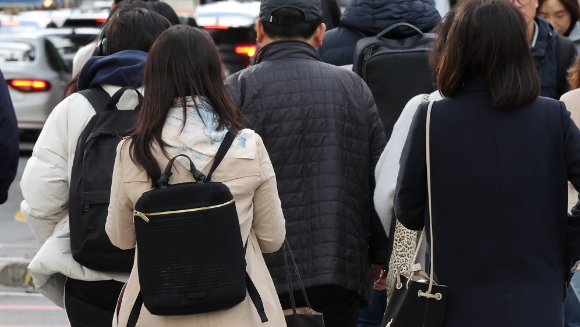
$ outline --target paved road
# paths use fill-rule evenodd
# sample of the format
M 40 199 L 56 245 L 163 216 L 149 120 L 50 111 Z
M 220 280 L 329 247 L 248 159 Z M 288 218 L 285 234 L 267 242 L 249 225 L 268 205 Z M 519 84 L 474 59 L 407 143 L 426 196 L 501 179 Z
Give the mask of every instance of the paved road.
M 27 293 L 25 289 L 0 287 L 0 327 L 65 327 L 70 326 L 66 317 L 65 311 L 55 305 L 38 293 Z
M 10 188 L 8 200 L 5 204 L 0 205 L 0 243 L 5 244 L 37 244 L 37 242 L 26 223 L 20 222 L 14 219 L 20 208 L 20 204 L 23 199 L 19 185 L 19 182 L 22 176 L 23 171 L 29 156 L 29 153 L 22 155 L 19 162 L 18 174 L 15 181 Z
M 32 289 L 0 286 L 0 327 L 64 327 L 69 325 L 65 312 Z M 23 170 L 30 155 L 31 145 L 25 144 L 20 147 L 29 150 L 22 153 L 19 163 L 18 175 L 9 192 L 8 202 L 0 206 L 0 260 L 10 258 L 32 258 L 40 246 L 25 222 L 14 220 L 19 210 L 20 203 L 23 199 L 19 185 Z

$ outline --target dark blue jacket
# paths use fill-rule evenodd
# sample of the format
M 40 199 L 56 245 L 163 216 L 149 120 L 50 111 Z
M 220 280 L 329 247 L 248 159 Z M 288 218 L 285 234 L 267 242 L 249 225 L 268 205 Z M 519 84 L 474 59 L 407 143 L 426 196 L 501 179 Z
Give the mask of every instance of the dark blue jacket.
M 572 263 L 580 259 L 580 215 L 567 216 L 567 180 L 580 190 L 580 133 L 562 102 L 542 97 L 524 106 L 506 109 L 493 108 L 491 93 L 483 83 L 471 82 L 451 97 L 434 103 L 431 119 L 430 141 L 435 271 L 437 282 L 448 286 L 444 327 L 563 327 L 563 302 L 566 295 L 566 283 Z M 426 123 L 427 105 L 420 106 L 415 116 L 403 151 L 394 205 L 397 219 L 408 228 L 420 231 L 429 222 L 427 198 L 426 145 Z
M 404 22 L 414 25 L 424 32 L 429 32 L 437 25 L 441 18 L 439 12 L 426 0 L 353 0 L 344 13 L 340 21 L 340 27 L 326 32 L 324 37 L 323 44 L 318 50 L 324 62 L 339 66 L 353 64 L 354 52 L 357 41 L 364 36 L 374 36 L 394 24 Z M 396 38 L 409 36 L 413 34 L 412 30 L 405 28 L 400 28 L 390 34 Z
M 15 113 L 6 82 L 2 73 L 0 71 L 0 158 L 0 188 L 0 204 L 6 202 L 8 194 L 8 190 L 16 175 L 19 158 L 19 132 Z
M 533 55 L 541 81 L 541 95 L 547 97 L 558 99 L 566 92 L 570 89 L 565 75 L 559 77 L 562 78 L 561 83 L 565 87 L 561 90 L 558 90 L 557 54 L 558 42 L 557 31 L 543 18 L 536 17 L 535 20 L 538 26 L 538 35 L 536 43 L 532 50 Z M 578 52 L 573 44 L 574 54 L 571 61 L 566 65 L 569 67 L 573 65 Z
M 147 59 L 148 53 L 136 50 L 126 50 L 107 56 L 100 56 L 92 57 L 84 66 L 80 74 L 78 84 L 78 90 L 80 91 L 102 85 L 130 86 L 136 88 L 141 87 L 143 72 Z

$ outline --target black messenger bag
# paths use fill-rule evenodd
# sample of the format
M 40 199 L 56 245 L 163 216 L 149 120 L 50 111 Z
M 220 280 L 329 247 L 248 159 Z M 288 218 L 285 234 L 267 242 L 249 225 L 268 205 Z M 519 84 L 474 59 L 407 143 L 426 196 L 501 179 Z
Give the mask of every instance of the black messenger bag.
M 211 182 L 211 177 L 232 144 L 235 134 L 229 130 L 217 153 L 213 165 L 207 177 L 198 170 L 187 155 L 179 155 L 170 160 L 155 189 L 143 194 L 135 205 L 134 218 L 138 251 L 138 270 L 141 290 L 129 317 L 128 327 L 136 326 L 142 303 L 152 315 L 168 316 L 206 313 L 230 308 L 242 302 L 246 297 L 247 291 L 263 322 L 267 321 L 260 296 L 246 271 L 245 248 L 241 237 L 238 217 L 234 198 L 227 186 L 218 182 Z M 190 162 L 190 170 L 196 181 L 194 182 L 170 185 L 169 181 L 174 161 L 181 156 L 188 158 Z

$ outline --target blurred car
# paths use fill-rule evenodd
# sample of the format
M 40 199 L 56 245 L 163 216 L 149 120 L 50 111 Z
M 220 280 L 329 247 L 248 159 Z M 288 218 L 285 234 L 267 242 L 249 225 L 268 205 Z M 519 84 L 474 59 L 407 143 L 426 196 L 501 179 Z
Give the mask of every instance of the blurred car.
M 0 17 L 0 33 L 3 34 L 26 33 L 32 33 L 38 30 L 45 28 L 51 21 L 34 20 L 28 19 L 22 19 L 19 17 L 8 16 Z
M 77 28 L 82 27 L 97 28 L 101 28 L 106 21 L 109 14 L 109 10 L 101 10 L 95 12 L 91 11 L 87 12 L 77 11 L 72 13 L 64 22 L 62 26 L 64 28 Z
M 70 77 L 61 58 L 59 53 L 50 40 L 43 36 L 33 35 L 0 35 L 0 67 L 5 77 L 16 114 L 19 128 L 22 133 L 39 133 L 52 110 L 63 98 L 63 90 Z
M 261 1 L 254 1 L 226 0 L 224 1 L 218 1 L 208 4 L 199 5 L 196 10 L 197 17 L 196 18 L 197 24 L 205 28 L 212 37 L 219 51 L 226 69 L 226 74 L 230 74 L 236 72 L 245 68 L 251 64 L 258 49 L 256 41 L 255 25 L 255 20 L 259 17 L 260 5 Z
M 37 31 L 36 34 L 45 36 L 52 42 L 59 52 L 69 72 L 72 68 L 72 61 L 78 49 L 88 44 L 97 39 L 101 29 L 95 28 L 60 28 L 58 29 L 48 29 Z
M 0 0 L 0 8 L 19 8 L 23 9 L 26 8 L 36 8 L 42 6 L 44 0 Z
M 55 24 L 53 26 L 58 28 L 62 26 L 63 22 L 71 15 L 72 9 L 64 8 L 65 9 L 51 10 L 44 10 L 24 11 L 20 12 L 16 17 L 27 20 L 32 20 L 41 21 L 44 26 L 41 28 L 45 28 L 51 23 Z

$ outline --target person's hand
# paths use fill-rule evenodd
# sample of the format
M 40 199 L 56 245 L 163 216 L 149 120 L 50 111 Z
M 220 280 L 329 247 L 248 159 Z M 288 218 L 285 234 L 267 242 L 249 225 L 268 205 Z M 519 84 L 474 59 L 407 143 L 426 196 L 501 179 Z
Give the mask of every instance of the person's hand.
M 384 270 L 383 270 L 378 280 L 375 281 L 374 285 L 374 289 L 381 290 L 381 291 L 386 289 L 387 285 L 387 279 L 388 271 Z
M 372 273 L 373 281 L 376 281 L 379 277 L 380 273 L 386 269 L 384 265 L 371 264 Z

